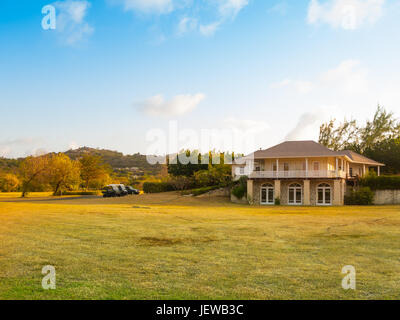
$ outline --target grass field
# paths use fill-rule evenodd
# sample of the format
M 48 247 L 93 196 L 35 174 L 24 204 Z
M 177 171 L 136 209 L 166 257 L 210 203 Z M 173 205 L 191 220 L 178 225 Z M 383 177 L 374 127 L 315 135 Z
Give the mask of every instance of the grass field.
M 0 299 L 398 299 L 400 295 L 400 206 L 311 208 L 301 207 L 253 207 L 232 204 L 223 198 L 189 198 L 170 193 L 161 195 L 147 195 L 117 199 L 85 198 L 68 199 L 35 197 L 23 201 L 11 195 L 0 197 Z M 341 270 L 344 265 L 354 265 L 357 271 L 357 291 L 344 291 L 341 286 L 342 277 Z M 42 267 L 46 265 L 54 265 L 57 273 L 57 289 L 46 291 L 41 288 Z
M 52 195 L 52 192 L 32 192 L 34 193 L 30 193 L 25 197 L 30 198 L 48 197 Z M 4 192 L 0 192 L 0 199 L 3 198 L 16 198 L 21 197 L 22 193 L 20 192 L 10 192 L 8 193 Z

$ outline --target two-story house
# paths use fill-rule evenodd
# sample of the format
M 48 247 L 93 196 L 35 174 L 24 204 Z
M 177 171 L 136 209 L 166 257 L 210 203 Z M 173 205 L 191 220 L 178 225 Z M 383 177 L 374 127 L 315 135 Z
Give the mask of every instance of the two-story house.
M 232 171 L 234 179 L 244 176 L 248 177 L 248 193 L 247 197 L 252 204 L 273 205 L 278 197 L 282 205 L 343 205 L 346 191 L 346 185 L 360 177 L 364 176 L 372 168 L 376 169 L 377 174 L 380 175 L 380 168 L 385 165 L 351 151 L 333 151 L 313 141 L 289 141 L 265 150 L 260 150 L 240 159 L 233 164 Z

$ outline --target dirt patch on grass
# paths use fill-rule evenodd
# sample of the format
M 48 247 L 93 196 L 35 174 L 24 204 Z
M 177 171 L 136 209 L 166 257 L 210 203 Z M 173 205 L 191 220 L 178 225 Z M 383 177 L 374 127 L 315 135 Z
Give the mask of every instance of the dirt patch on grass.
M 174 238 L 154 237 L 143 237 L 139 239 L 139 244 L 143 246 L 155 247 L 160 246 L 169 246 L 182 245 L 186 244 L 190 245 L 202 243 L 208 243 L 216 241 L 216 240 L 208 237 L 196 238 Z

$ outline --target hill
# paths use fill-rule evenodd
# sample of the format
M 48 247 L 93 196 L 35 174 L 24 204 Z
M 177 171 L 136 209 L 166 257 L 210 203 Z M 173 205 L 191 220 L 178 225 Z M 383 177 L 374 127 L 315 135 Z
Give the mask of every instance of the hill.
M 1 158 L 0 156 L 0 172 L 13 173 L 17 170 L 18 167 L 21 160 L 22 159 L 13 159 Z
M 102 149 L 98 149 L 85 147 L 73 150 L 69 150 L 64 153 L 74 160 L 85 154 L 88 154 L 100 156 L 104 162 L 110 165 L 114 171 L 124 173 L 130 172 L 139 175 L 147 174 L 152 175 L 157 175 L 161 170 L 161 165 L 152 165 L 147 162 L 146 156 L 139 153 L 131 155 L 125 155 L 120 152 Z M 0 172 L 15 172 L 23 158 L 17 159 L 12 159 L 0 158 Z
M 120 152 L 103 149 L 98 149 L 86 147 L 83 147 L 78 149 L 72 150 L 65 152 L 70 158 L 75 160 L 85 154 L 95 155 L 99 156 L 116 171 L 126 171 L 150 174 L 154 175 L 159 173 L 161 170 L 161 165 L 152 165 L 148 163 L 146 156 L 139 153 L 131 155 L 125 155 Z

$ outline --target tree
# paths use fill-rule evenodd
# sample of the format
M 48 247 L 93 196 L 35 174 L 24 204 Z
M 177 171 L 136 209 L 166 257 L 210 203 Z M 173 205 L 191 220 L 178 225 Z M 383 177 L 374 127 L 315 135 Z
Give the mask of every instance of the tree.
M 319 142 L 329 148 L 337 151 L 347 149 L 362 153 L 367 149 L 371 148 L 375 145 L 390 139 L 395 139 L 400 137 L 400 121 L 394 118 L 394 114 L 392 112 L 388 112 L 382 107 L 379 104 L 372 121 L 367 121 L 364 127 L 359 127 L 355 120 L 350 121 L 344 120 L 345 121 L 337 126 L 335 120 L 331 120 L 331 121 L 320 126 Z
M 365 126 L 359 127 L 355 121 L 345 121 L 337 126 L 334 120 L 324 124 L 320 128 L 320 133 L 319 142 L 327 147 L 337 151 L 346 149 L 354 151 L 381 162 L 387 164 L 387 167 L 383 169 L 388 173 L 400 173 L 400 167 L 399 159 L 400 149 L 400 121 L 394 117 L 393 112 L 388 112 L 382 107 L 378 105 L 378 107 L 372 120 L 366 122 Z
M 332 120 L 329 122 L 321 125 L 320 130 L 319 142 L 329 148 L 336 151 L 340 150 L 349 149 L 354 149 L 354 146 L 358 145 L 358 135 L 359 129 L 355 120 L 349 121 L 345 119 L 343 123 L 336 127 L 336 120 Z
M 178 177 L 180 176 L 191 177 L 193 176 L 195 172 L 202 170 L 207 170 L 209 164 L 201 164 L 201 154 L 197 151 L 193 151 L 187 150 L 183 151 L 178 155 L 168 158 L 168 173 L 173 176 Z
M 35 183 L 40 183 L 44 179 L 47 168 L 48 170 L 49 158 L 46 154 L 45 156 L 41 156 L 35 157 L 31 156 L 24 159 L 21 163 L 19 167 L 19 172 L 22 184 L 22 197 L 25 197 L 26 195 L 31 189 Z
M 220 185 L 221 186 L 226 186 L 230 184 L 232 180 L 232 173 L 230 165 L 218 164 L 220 165 L 210 165 L 208 170 L 203 170 L 199 171 L 194 174 L 196 183 L 199 186 L 203 187 Z
M 53 190 L 53 194 L 56 195 L 63 192 L 61 191 L 66 188 L 71 189 L 75 185 L 79 183 L 80 176 L 80 172 L 79 163 L 70 159 L 67 155 L 60 153 L 51 156 L 49 163 L 49 168 L 47 176 L 48 181 Z
M 82 156 L 79 160 L 80 166 L 80 174 L 83 186 L 86 191 L 91 187 L 100 188 L 106 184 L 110 181 L 110 176 L 109 172 L 112 170 L 105 164 L 104 164 L 101 157 L 87 154 Z
M 388 139 L 382 142 L 378 143 L 373 146 L 366 149 L 364 155 L 379 162 L 385 163 L 386 166 L 382 169 L 385 174 L 396 174 L 400 173 L 400 138 L 396 139 Z
M 394 118 L 393 112 L 387 112 L 385 109 L 378 105 L 378 108 L 376 112 L 372 121 L 368 121 L 364 127 L 359 130 L 360 142 L 360 151 L 363 152 L 369 148 L 373 148 L 377 144 L 381 143 L 387 140 L 399 138 L 399 134 L 400 122 L 397 122 L 398 120 Z
M 20 182 L 17 176 L 13 174 L 6 174 L 1 176 L 0 177 L 0 191 L 5 192 L 10 192 L 17 191 L 18 188 L 20 184 Z

